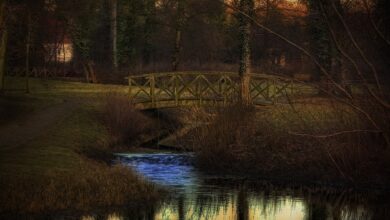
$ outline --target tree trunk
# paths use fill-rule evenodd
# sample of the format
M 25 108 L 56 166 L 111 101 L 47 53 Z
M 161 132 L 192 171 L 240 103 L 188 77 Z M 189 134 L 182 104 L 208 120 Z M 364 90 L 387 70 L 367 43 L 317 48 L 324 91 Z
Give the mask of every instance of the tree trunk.
M 31 13 L 32 12 L 28 11 L 27 20 L 27 29 L 26 44 L 26 48 L 25 71 L 25 89 L 26 93 L 29 93 L 30 91 L 29 81 L 30 67 L 30 52 L 31 42 L 32 26 Z
M 264 29 L 263 32 L 263 36 L 262 49 L 261 53 L 263 53 L 262 56 L 263 62 L 260 62 L 266 65 L 267 67 L 270 65 L 267 65 L 268 61 L 269 61 L 270 57 L 268 53 L 269 43 L 269 33 L 268 31 Z M 267 28 L 269 25 L 270 9 L 270 0 L 266 0 L 266 5 L 264 21 L 264 24 Z
M 243 186 L 240 186 L 239 192 L 238 193 L 236 205 L 237 207 L 237 220 L 248 220 L 249 218 L 249 211 L 248 196 L 246 190 Z
M 0 92 L 1 94 L 4 90 L 4 86 L 5 68 L 5 58 L 7 47 L 8 33 L 6 28 L 5 19 L 5 0 L 0 0 Z
M 151 62 L 153 49 L 153 45 L 151 42 L 152 33 L 153 33 L 155 25 L 155 15 L 156 17 L 155 10 L 155 0 L 147 0 L 146 5 L 145 12 L 146 16 L 144 30 L 143 54 L 143 64 L 147 65 Z
M 112 68 L 116 73 L 118 66 L 118 60 L 117 56 L 118 52 L 117 47 L 117 0 L 110 0 L 111 6 L 110 4 L 111 9 L 110 18 L 110 24 L 111 52 L 111 60 Z
M 83 63 L 83 68 L 87 83 L 98 83 L 98 81 L 96 75 L 93 61 L 86 59 Z
M 346 81 L 348 80 L 348 69 L 346 66 L 347 60 L 344 59 L 341 53 L 337 50 L 337 46 L 335 45 L 335 41 L 331 44 L 334 51 L 333 56 L 334 56 L 334 60 L 332 63 L 334 67 L 332 71 L 336 82 L 340 84 L 345 90 L 351 94 L 351 90 L 348 85 Z M 334 4 L 335 4 L 337 9 L 341 15 L 344 15 L 344 12 L 342 6 L 341 0 L 334 0 Z M 340 42 L 344 44 L 346 43 L 345 41 L 344 34 L 338 37 L 340 39 L 333 39 Z M 334 11 L 333 13 L 331 13 L 329 17 L 335 17 L 337 16 Z M 342 31 L 337 29 L 336 28 L 337 32 L 342 33 Z M 336 87 L 334 90 L 337 91 Z
M 185 7 L 184 5 L 186 0 L 177 0 L 177 10 L 176 25 L 175 42 L 172 60 L 172 71 L 177 71 L 179 66 L 181 49 L 182 31 L 185 21 Z
M 319 63 L 329 72 L 331 71 L 332 62 L 331 49 L 331 42 L 328 29 L 326 23 L 323 18 L 321 14 L 321 8 L 319 0 L 308 0 L 308 8 L 309 12 L 308 19 L 310 39 L 310 45 L 312 54 L 314 54 Z M 315 67 L 312 71 L 312 77 L 315 81 L 319 82 L 323 77 L 319 68 Z
M 248 18 L 241 14 L 240 19 L 240 30 L 241 44 L 240 65 L 239 72 L 241 84 L 240 92 L 240 96 L 242 103 L 247 105 L 250 104 L 250 83 L 251 53 L 250 43 L 251 31 L 251 23 Z M 254 5 L 253 0 L 240 0 L 240 10 L 246 14 L 251 16 Z

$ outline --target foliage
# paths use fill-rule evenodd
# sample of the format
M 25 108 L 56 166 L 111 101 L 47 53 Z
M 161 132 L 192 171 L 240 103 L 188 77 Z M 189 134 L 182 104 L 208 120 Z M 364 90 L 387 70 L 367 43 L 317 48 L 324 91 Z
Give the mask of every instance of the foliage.
M 137 58 L 141 55 L 141 51 L 142 47 L 140 47 L 142 40 L 144 36 L 143 27 L 145 26 L 147 17 L 145 11 L 144 6 L 142 1 L 135 1 L 137 0 L 127 1 L 121 0 L 119 2 L 118 35 L 119 61 L 121 64 L 134 65 L 138 61 Z
M 68 5 L 63 5 L 63 12 L 69 17 L 68 20 L 71 31 L 72 37 L 76 52 L 78 54 L 84 59 L 88 59 L 97 58 L 99 54 L 96 46 L 102 43 L 107 43 L 104 39 L 108 38 L 103 36 L 98 36 L 102 29 L 104 29 L 107 24 L 107 16 L 105 16 L 105 10 L 106 6 L 102 0 L 96 1 L 82 0 L 84 1 L 80 1 L 76 4 L 77 8 L 73 8 L 72 6 Z

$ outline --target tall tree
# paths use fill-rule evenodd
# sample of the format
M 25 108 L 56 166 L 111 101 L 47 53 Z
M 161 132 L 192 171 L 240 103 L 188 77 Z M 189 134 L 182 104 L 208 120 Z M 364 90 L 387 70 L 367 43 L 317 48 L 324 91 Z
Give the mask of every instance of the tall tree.
M 240 63 L 239 72 L 241 83 L 241 101 L 245 104 L 249 104 L 250 100 L 250 84 L 251 62 L 251 50 L 250 46 L 251 30 L 251 22 L 247 16 L 252 16 L 254 7 L 254 0 L 240 0 L 239 7 L 241 12 L 240 17 L 240 39 L 241 43 L 240 48 Z
M 350 93 L 350 88 L 346 85 L 347 75 L 347 68 L 346 64 L 347 62 L 339 50 L 342 49 L 340 45 L 345 45 L 349 43 L 345 38 L 346 34 L 343 30 L 340 20 L 338 17 L 339 14 L 344 20 L 344 11 L 342 5 L 341 0 L 332 0 L 328 1 L 319 1 L 322 16 L 322 20 L 326 25 L 323 30 L 322 43 L 326 42 L 326 47 L 322 46 L 327 50 L 322 50 L 320 55 L 323 55 L 319 59 L 321 63 L 331 75 L 332 79 L 336 82 L 340 84 L 344 89 Z M 337 88 L 328 84 L 325 88 L 329 92 L 333 92 L 337 93 Z M 326 57 L 326 60 L 322 59 Z
M 5 12 L 6 0 L 0 0 L 0 93 L 4 90 L 4 86 L 5 66 L 5 57 L 7 45 L 8 35 L 5 19 L 6 20 Z
M 27 22 L 26 20 L 27 25 L 26 44 L 26 52 L 25 57 L 26 55 L 25 62 L 25 89 L 26 93 L 29 93 L 30 91 L 29 81 L 30 67 L 30 57 L 31 43 L 32 27 L 32 23 L 31 12 L 29 8 L 27 10 Z
M 331 50 L 331 42 L 329 33 L 327 25 L 325 20 L 323 19 L 321 11 L 321 2 L 318 0 L 307 0 L 309 13 L 308 18 L 309 31 L 310 39 L 310 43 L 311 51 L 315 56 L 321 65 L 330 73 L 332 61 Z M 321 80 L 321 72 L 318 67 L 312 70 L 313 79 L 317 81 Z
M 144 30 L 143 36 L 144 34 L 143 51 L 143 62 L 146 66 L 150 63 L 152 55 L 153 50 L 154 50 L 152 42 L 152 35 L 155 28 L 156 18 L 156 1 L 154 0 L 146 0 L 144 4 L 145 18 Z
M 111 55 L 112 67 L 114 71 L 116 71 L 118 67 L 118 59 L 117 40 L 117 3 L 118 5 L 117 0 L 110 0 L 110 9 L 111 7 L 110 14 L 110 26 L 111 46 Z
M 94 64 L 93 60 L 94 56 L 94 50 L 98 43 L 95 37 L 97 32 L 99 28 L 99 15 L 103 5 L 101 1 L 97 1 L 83 0 L 84 1 L 79 1 L 76 8 L 71 8 L 74 10 L 70 13 L 71 17 L 70 22 L 70 27 L 73 41 L 74 45 L 75 55 L 79 57 L 87 80 L 89 82 L 97 82 L 95 73 L 94 68 Z
M 182 36 L 182 32 L 185 22 L 186 19 L 185 14 L 185 5 L 187 0 L 177 0 L 176 24 L 175 37 L 174 49 L 172 59 L 172 69 L 173 71 L 177 71 L 179 64 L 180 60 L 181 46 Z
M 332 50 L 332 69 L 331 73 L 333 76 L 335 81 L 341 84 L 345 89 L 351 93 L 350 88 L 346 85 L 347 77 L 347 61 L 337 49 L 337 44 L 341 44 L 344 45 L 348 43 L 348 42 L 345 38 L 346 33 L 342 30 L 340 22 L 333 21 L 336 19 L 330 20 L 333 18 L 337 18 L 337 13 L 344 17 L 344 12 L 341 0 L 331 0 L 334 1 L 330 4 L 334 4 L 335 8 L 329 7 L 334 10 L 328 10 L 328 12 L 324 11 L 327 15 L 325 15 L 324 19 L 327 20 L 329 29 L 331 28 L 334 30 L 329 30 L 329 32 L 333 31 L 333 33 L 338 33 L 338 35 L 333 37 L 332 41 L 330 46 Z M 325 10 L 324 6 L 322 10 Z

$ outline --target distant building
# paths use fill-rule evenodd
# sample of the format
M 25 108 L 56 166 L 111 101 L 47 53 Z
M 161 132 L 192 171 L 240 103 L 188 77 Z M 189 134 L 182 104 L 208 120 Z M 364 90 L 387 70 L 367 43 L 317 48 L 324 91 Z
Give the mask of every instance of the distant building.
M 45 55 L 45 62 L 50 63 L 68 63 L 72 61 L 74 53 L 73 43 L 69 35 L 66 31 L 63 22 L 52 19 L 48 19 L 46 31 L 47 31 L 47 35 L 46 39 L 44 43 Z

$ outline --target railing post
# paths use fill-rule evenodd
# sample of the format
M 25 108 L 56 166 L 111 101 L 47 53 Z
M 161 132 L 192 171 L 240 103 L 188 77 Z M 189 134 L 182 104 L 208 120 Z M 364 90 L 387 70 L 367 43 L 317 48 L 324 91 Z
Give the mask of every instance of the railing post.
M 155 76 L 153 73 L 150 77 L 150 94 L 152 101 L 152 106 L 155 107 L 156 107 L 156 103 L 155 90 Z
M 196 75 L 195 73 L 194 78 L 195 82 L 196 80 L 195 89 L 194 99 L 198 101 L 198 106 L 200 106 L 200 86 L 199 79 L 199 75 Z
M 290 81 L 291 89 L 291 97 L 295 97 L 294 82 L 293 80 Z M 286 91 L 286 93 L 288 97 L 288 93 Z
M 270 96 L 270 90 L 271 86 L 270 79 L 267 79 L 266 82 L 266 87 L 267 85 L 266 90 L 266 95 L 267 101 L 271 101 Z
M 178 76 L 176 72 L 174 80 L 174 91 L 175 101 L 175 105 L 178 106 L 179 99 L 178 86 L 179 86 L 178 83 Z
M 132 80 L 130 75 L 129 74 L 128 78 L 129 92 L 128 90 L 129 94 L 129 97 L 132 98 L 133 98 L 132 95 Z
M 223 95 L 223 106 L 226 106 L 227 102 L 227 85 L 226 87 L 227 75 L 225 74 L 223 75 L 222 86 L 221 84 L 222 88 L 221 91 Z
M 202 79 L 201 80 L 197 80 L 197 85 L 199 86 L 197 86 L 199 90 L 197 93 L 198 95 L 199 107 L 202 106 L 202 99 L 203 93 L 202 88 L 203 90 L 201 81 L 202 80 L 204 80 L 204 78 L 202 78 L 207 76 L 202 76 L 200 72 L 199 74 L 200 78 L 198 79 Z
M 273 79 L 272 82 L 273 87 L 271 91 L 272 92 L 274 93 L 270 95 L 273 97 L 271 98 L 272 104 L 275 104 L 275 100 L 277 95 L 277 90 L 278 86 L 277 88 L 277 83 L 275 79 Z

